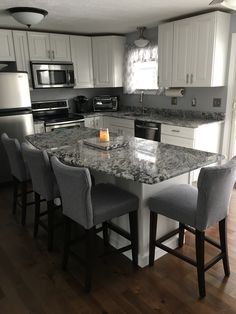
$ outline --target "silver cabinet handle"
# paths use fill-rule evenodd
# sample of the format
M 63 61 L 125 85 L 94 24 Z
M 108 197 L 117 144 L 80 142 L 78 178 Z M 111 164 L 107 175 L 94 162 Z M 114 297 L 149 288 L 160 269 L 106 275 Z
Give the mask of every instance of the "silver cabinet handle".
M 55 53 L 53 49 L 52 54 L 52 58 L 55 59 Z
M 190 83 L 193 84 L 193 74 L 191 74 L 190 79 Z
M 159 128 L 157 127 L 150 127 L 139 125 L 134 126 L 141 129 L 146 129 L 155 130 L 159 130 Z
M 189 81 L 189 74 L 186 74 L 186 82 L 188 85 Z
M 179 133 L 181 131 L 179 130 L 172 129 L 171 132 Z
M 48 50 L 48 56 L 50 60 L 51 58 L 51 52 L 52 51 Z

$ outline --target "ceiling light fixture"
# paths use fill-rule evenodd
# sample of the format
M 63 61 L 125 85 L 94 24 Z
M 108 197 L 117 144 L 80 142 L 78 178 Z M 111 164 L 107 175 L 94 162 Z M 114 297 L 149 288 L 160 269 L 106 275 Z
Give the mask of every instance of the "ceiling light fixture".
M 15 20 L 22 24 L 26 25 L 30 28 L 31 25 L 34 25 L 40 23 L 48 13 L 47 11 L 42 9 L 30 7 L 12 7 L 14 8 L 9 8 L 7 11 L 12 15 Z
M 236 10 L 236 0 L 213 0 L 210 4 L 210 5 L 214 5 L 221 4 L 223 6 L 233 10 Z
M 142 48 L 146 47 L 149 43 L 149 40 L 146 39 L 143 34 L 145 29 L 147 28 L 145 27 L 137 27 L 137 31 L 139 35 L 139 38 L 138 39 L 134 41 L 134 43 L 137 47 Z

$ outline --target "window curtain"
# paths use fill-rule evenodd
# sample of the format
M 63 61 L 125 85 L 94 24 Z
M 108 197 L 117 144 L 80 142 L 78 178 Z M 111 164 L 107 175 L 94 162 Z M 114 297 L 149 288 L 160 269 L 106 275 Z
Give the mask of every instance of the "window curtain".
M 148 46 L 143 48 L 139 48 L 134 45 L 127 45 L 125 50 L 124 63 L 124 83 L 123 87 L 124 89 L 124 93 L 128 94 L 132 94 L 136 92 L 134 76 L 135 63 L 140 62 L 154 61 L 158 62 L 158 47 L 156 43 L 149 43 L 149 45 Z

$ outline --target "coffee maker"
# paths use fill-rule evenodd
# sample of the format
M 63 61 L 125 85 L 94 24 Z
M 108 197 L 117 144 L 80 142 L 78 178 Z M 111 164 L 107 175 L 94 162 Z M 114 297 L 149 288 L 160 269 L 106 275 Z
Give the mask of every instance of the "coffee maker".
M 75 104 L 77 113 L 84 113 L 92 111 L 92 105 L 87 97 L 82 95 L 78 95 L 80 96 L 75 97 L 73 100 Z

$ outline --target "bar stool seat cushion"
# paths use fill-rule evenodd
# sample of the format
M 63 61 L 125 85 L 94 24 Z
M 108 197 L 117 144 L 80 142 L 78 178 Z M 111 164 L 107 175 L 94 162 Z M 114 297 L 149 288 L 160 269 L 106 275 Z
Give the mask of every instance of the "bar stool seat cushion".
M 121 216 L 135 210 L 137 210 L 139 201 L 138 197 L 113 185 L 109 184 L 99 184 L 91 189 L 91 194 L 92 204 L 94 212 L 94 223 L 95 225 L 111 219 L 115 217 Z
M 185 184 L 178 185 L 173 185 L 159 192 L 155 197 L 151 197 L 148 203 L 150 210 L 159 214 L 163 215 L 167 217 L 191 226 L 194 227 L 196 223 L 197 202 L 198 196 L 198 191 L 195 187 Z

